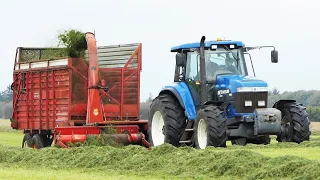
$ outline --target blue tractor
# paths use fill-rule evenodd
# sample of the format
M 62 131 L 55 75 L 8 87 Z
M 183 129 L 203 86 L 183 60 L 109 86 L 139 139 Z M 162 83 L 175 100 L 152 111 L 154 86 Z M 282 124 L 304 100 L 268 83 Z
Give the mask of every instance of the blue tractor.
M 248 76 L 247 65 L 244 56 L 248 51 L 265 47 L 270 47 L 274 49 L 271 52 L 271 63 L 278 63 L 278 51 L 272 46 L 267 46 L 247 47 L 240 41 L 231 41 L 219 39 L 215 41 L 205 41 L 204 35 L 198 43 L 185 44 L 172 48 L 171 51 L 176 53 L 176 64 L 173 84 L 164 87 L 159 94 L 153 101 L 150 107 L 148 129 L 149 141 L 153 147 L 166 143 L 171 144 L 176 147 L 184 145 L 191 146 L 196 148 L 203 149 L 208 146 L 221 147 L 226 147 L 226 141 L 231 140 L 232 144 L 245 145 L 248 143 L 261 144 L 270 144 L 270 135 L 277 135 L 277 142 L 293 142 L 300 143 L 303 141 L 308 141 L 311 133 L 309 129 L 310 124 L 305 107 L 294 100 L 279 100 L 272 107 L 268 106 L 268 86 L 266 82 L 253 77 Z

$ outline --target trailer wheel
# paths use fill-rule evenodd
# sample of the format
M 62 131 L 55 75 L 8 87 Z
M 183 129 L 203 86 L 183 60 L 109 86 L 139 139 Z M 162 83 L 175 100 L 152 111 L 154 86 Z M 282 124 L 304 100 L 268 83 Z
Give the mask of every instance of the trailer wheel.
M 200 149 L 204 149 L 208 146 L 221 147 L 226 147 L 226 141 L 228 140 L 226 119 L 223 115 L 223 110 L 219 107 L 211 105 L 208 105 L 203 108 L 198 112 L 197 117 L 195 121 L 194 131 L 195 135 L 194 134 L 196 148 Z
M 285 104 L 283 109 L 281 110 L 282 114 L 281 127 L 281 131 L 277 136 L 277 141 L 280 142 L 293 142 L 300 143 L 304 141 L 309 141 L 310 135 L 311 133 L 309 127 L 310 123 L 307 112 L 306 113 L 306 108 L 302 106 L 302 105 L 295 102 L 293 103 L 289 103 Z
M 28 148 L 26 147 L 32 148 L 33 147 L 32 140 L 32 135 L 29 133 L 25 133 L 24 136 L 22 143 L 22 148 Z
M 35 134 L 34 136 L 33 134 L 32 141 L 33 145 L 33 149 L 40 149 L 44 147 L 43 142 L 41 135 L 37 134 Z
M 152 103 L 150 107 L 149 119 L 148 123 L 149 129 L 148 127 L 149 141 L 152 146 L 158 146 L 162 144 L 167 143 L 177 147 L 180 146 L 179 140 L 186 127 L 186 117 L 184 113 L 184 110 L 176 98 L 168 94 L 163 94 L 155 98 Z
M 42 140 L 44 148 L 45 147 L 50 147 L 52 144 L 53 140 L 53 136 L 48 135 L 44 134 L 43 136 L 42 134 Z

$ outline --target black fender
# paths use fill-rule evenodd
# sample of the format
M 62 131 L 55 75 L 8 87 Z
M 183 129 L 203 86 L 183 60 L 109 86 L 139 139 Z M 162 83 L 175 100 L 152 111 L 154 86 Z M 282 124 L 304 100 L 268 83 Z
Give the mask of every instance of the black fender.
M 276 102 L 273 106 L 273 108 L 275 108 L 279 110 L 282 110 L 283 109 L 285 104 L 288 103 L 294 103 L 297 101 L 295 100 L 280 100 Z
M 179 94 L 175 89 L 164 89 L 166 90 L 162 90 L 159 94 L 160 95 L 165 94 L 169 94 L 176 98 L 179 102 L 179 103 L 184 110 L 185 110 L 185 106 L 182 99 Z

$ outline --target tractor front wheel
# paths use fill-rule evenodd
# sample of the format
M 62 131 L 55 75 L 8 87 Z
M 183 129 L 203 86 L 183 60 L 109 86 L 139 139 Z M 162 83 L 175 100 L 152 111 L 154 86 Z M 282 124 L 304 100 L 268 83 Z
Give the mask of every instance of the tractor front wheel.
M 163 94 L 155 98 L 152 103 L 150 107 L 149 119 L 148 124 L 149 128 L 148 129 L 149 141 L 152 146 L 158 146 L 162 144 L 167 143 L 177 147 L 180 146 L 179 140 L 186 127 L 186 117 L 184 113 L 184 109 L 181 106 L 179 102 L 174 96 L 167 94 Z
M 195 147 L 199 149 L 204 149 L 208 146 L 221 147 L 226 147 L 226 141 L 228 140 L 226 119 L 223 115 L 223 112 L 224 113 L 220 107 L 211 105 L 208 105 L 201 109 L 198 113 L 195 121 L 194 132 L 195 143 Z
M 300 143 L 304 141 L 309 141 L 310 135 L 311 133 L 309 127 L 310 123 L 307 112 L 306 113 L 306 108 L 299 104 L 295 102 L 293 103 L 289 103 L 285 104 L 283 109 L 281 110 L 282 114 L 281 127 L 281 131 L 277 137 L 277 141 L 280 142 L 293 142 Z

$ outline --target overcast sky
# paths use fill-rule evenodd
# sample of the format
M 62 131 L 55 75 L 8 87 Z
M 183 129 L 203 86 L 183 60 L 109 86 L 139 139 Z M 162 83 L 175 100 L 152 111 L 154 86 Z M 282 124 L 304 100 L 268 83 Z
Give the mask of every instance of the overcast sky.
M 180 44 L 199 41 L 202 35 L 206 36 L 207 40 L 214 40 L 219 37 L 227 39 L 243 41 L 247 46 L 264 45 L 274 45 L 279 52 L 279 64 L 272 64 L 270 60 L 270 49 L 256 50 L 251 53 L 257 77 L 268 82 L 270 88 L 277 87 L 282 92 L 286 90 L 291 91 L 302 89 L 320 89 L 320 57 L 318 53 L 320 48 L 319 2 L 315 0 L 270 0 L 266 1 L 247 0 L 237 1 L 199 0 L 195 1 L 171 0 L 152 1 L 148 0 L 93 0 L 89 1 L 81 0 L 59 0 L 51 1 L 32 0 L 24 1 L 12 0 L 0 2 L 1 41 L 0 48 L 1 54 L 0 89 L 4 90 L 7 85 L 12 83 L 12 78 L 15 50 L 16 46 L 49 46 L 56 45 L 56 37 L 59 31 L 71 28 L 83 31 L 96 31 L 97 46 L 139 42 L 143 43 L 143 69 L 141 75 L 141 101 L 145 100 L 151 92 L 155 97 L 162 87 L 173 81 L 175 58 L 174 54 L 170 52 L 170 48 Z

